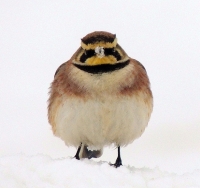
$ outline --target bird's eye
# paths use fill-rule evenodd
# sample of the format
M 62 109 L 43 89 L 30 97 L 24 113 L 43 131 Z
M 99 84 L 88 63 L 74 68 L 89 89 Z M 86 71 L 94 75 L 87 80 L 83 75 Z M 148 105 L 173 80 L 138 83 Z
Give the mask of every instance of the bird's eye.
M 82 53 L 81 58 L 80 56 L 80 60 L 82 63 L 86 63 L 84 62 L 89 58 L 90 58 L 95 55 L 95 51 L 93 50 L 84 50 Z

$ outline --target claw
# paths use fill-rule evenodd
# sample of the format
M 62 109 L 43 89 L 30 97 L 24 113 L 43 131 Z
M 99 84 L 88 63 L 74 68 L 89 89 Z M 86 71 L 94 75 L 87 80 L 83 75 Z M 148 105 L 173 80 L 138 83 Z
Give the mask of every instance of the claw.
M 118 148 L 118 156 L 116 160 L 115 164 L 111 164 L 111 166 L 115 166 L 117 168 L 121 166 L 122 166 L 122 162 L 120 154 L 120 145 Z

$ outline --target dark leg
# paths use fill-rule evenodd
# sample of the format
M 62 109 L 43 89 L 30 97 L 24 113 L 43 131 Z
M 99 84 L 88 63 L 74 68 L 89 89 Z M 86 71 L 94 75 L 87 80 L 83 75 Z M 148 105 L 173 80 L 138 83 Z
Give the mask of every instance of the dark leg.
M 78 160 L 80 160 L 79 154 L 81 149 L 82 144 L 81 142 L 80 146 L 79 146 L 77 151 L 74 157 Z
M 122 162 L 120 154 L 120 146 L 118 146 L 118 156 L 114 165 L 116 168 L 121 166 L 122 164 Z

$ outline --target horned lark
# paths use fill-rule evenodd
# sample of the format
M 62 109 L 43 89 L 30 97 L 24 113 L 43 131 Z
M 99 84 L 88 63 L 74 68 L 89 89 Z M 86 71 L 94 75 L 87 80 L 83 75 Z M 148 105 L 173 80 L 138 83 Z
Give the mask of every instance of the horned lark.
M 113 144 L 118 147 L 118 156 L 114 165 L 118 167 L 123 164 L 120 155 L 120 147 L 131 143 L 137 138 L 141 136 L 145 129 L 149 121 L 153 106 L 153 99 L 149 80 L 145 68 L 141 63 L 134 59 L 130 58 L 117 42 L 116 35 L 107 32 L 100 31 L 87 34 L 81 41 L 81 45 L 71 58 L 71 59 L 61 65 L 57 70 L 53 81 L 51 85 L 48 109 L 48 116 L 49 122 L 52 126 L 53 133 L 64 141 L 66 145 L 77 147 L 78 149 L 75 156 L 76 159 L 98 157 L 102 156 L 103 147 Z

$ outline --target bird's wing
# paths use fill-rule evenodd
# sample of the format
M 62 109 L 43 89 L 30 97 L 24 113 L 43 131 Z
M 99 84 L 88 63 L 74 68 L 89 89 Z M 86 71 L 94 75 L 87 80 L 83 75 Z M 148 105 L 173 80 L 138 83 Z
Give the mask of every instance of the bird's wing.
M 55 77 L 65 66 L 67 62 L 66 62 L 62 64 L 57 68 L 57 69 L 54 75 L 54 79 Z

